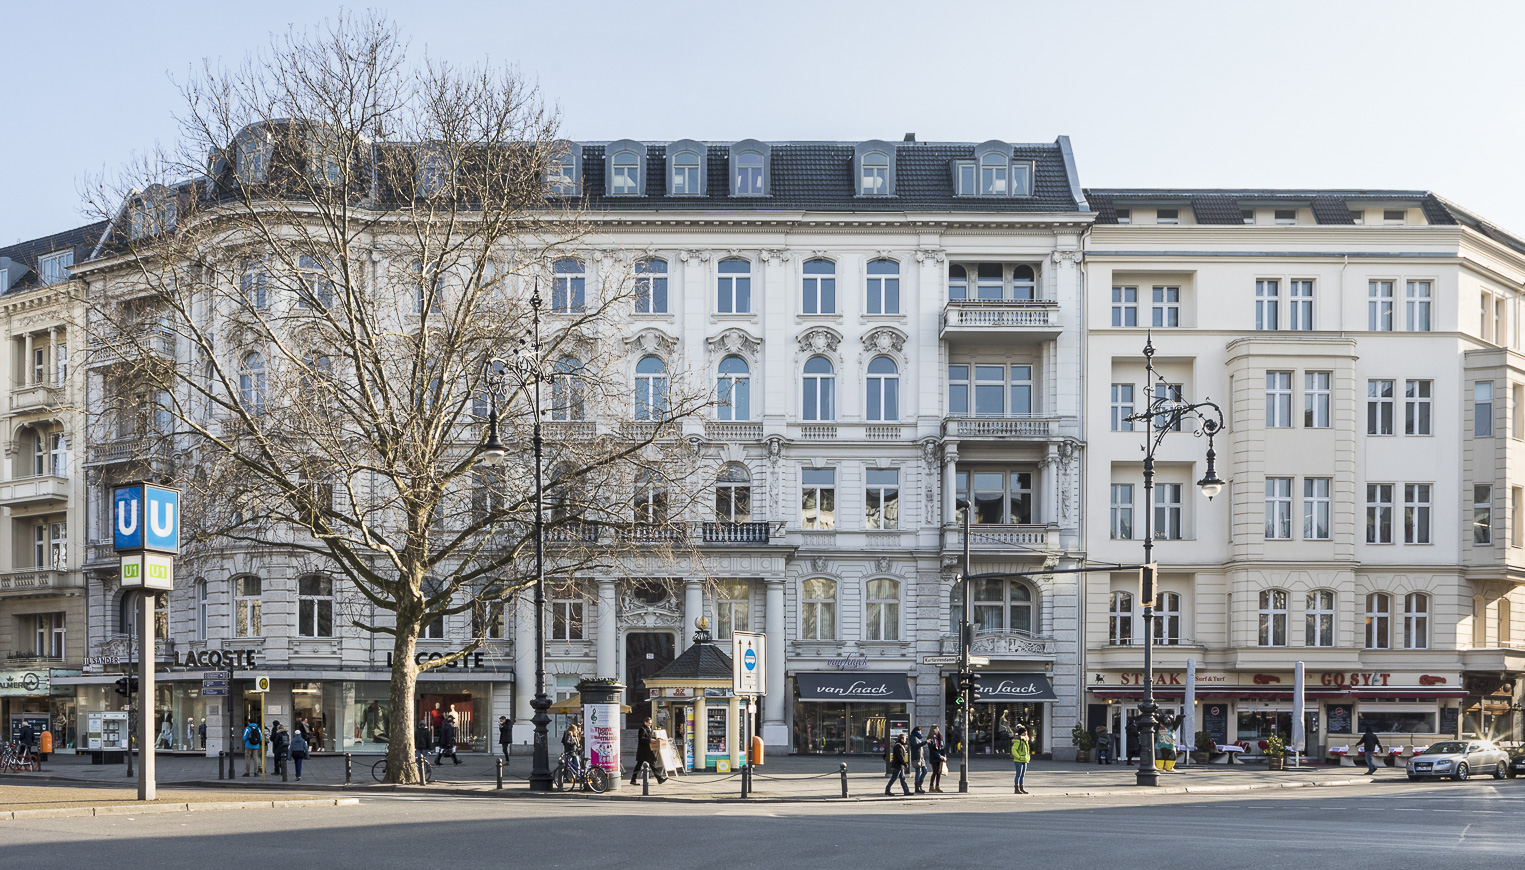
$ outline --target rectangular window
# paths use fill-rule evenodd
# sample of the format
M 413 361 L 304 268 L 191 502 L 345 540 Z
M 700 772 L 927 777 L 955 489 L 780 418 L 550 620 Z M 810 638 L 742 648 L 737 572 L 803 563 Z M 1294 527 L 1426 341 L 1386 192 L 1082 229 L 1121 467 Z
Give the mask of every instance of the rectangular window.
M 54 347 L 55 364 L 54 369 L 55 385 L 64 385 L 67 381 L 67 371 L 68 359 L 67 346 L 60 344 Z
M 1125 419 L 1134 413 L 1134 384 L 1112 384 L 1110 398 L 1110 431 L 1133 431 L 1133 423 Z
M 948 365 L 948 412 L 950 416 L 965 416 L 969 414 L 970 365 Z
M 750 612 L 750 587 L 746 580 L 720 580 L 717 584 L 715 607 L 716 617 L 716 639 L 729 640 L 735 631 L 751 631 Z
M 1313 312 L 1313 280 L 1292 280 L 1288 282 L 1289 298 L 1289 329 L 1296 331 L 1310 331 L 1314 329 Z
M 1503 299 L 1497 297 L 1493 303 L 1493 326 L 1492 333 L 1494 342 L 1502 347 L 1507 344 L 1507 331 L 1504 313 L 1505 303 Z
M 235 635 L 239 637 L 262 637 L 262 578 L 247 575 L 234 578 L 234 605 Z
M 1292 478 L 1267 478 L 1265 484 L 1265 539 L 1270 540 L 1290 540 L 1292 536 Z
M 957 165 L 957 195 L 964 196 L 972 196 L 976 194 L 976 167 L 973 161 L 959 161 Z
M 1407 380 L 1405 384 L 1405 435 L 1432 435 L 1432 380 Z
M 1115 211 L 1115 216 L 1118 224 L 1123 225 L 1127 225 L 1131 224 L 1131 208 L 1117 208 Z
M 1511 405 L 1511 423 L 1512 437 L 1516 439 L 1525 439 L 1525 386 L 1516 384 L 1511 387 L 1512 400 Z
M 1288 618 L 1287 591 L 1279 589 L 1270 589 L 1259 592 L 1259 621 L 1258 642 L 1260 646 L 1283 647 L 1287 645 L 1287 627 Z
M 824 469 L 801 469 L 801 503 L 802 513 L 801 526 L 806 529 L 831 530 L 835 528 L 835 470 L 830 468 Z
M 41 384 L 45 383 L 48 368 L 47 359 L 47 351 L 45 347 L 35 347 L 33 351 L 31 384 Z
M 1032 472 L 1016 471 L 958 471 L 956 475 L 956 497 L 972 504 L 975 512 L 971 522 L 978 524 L 1029 524 L 1033 522 L 1032 507 Z M 969 491 L 971 474 L 973 485 L 972 498 Z
M 975 365 L 974 397 L 975 415 L 985 417 L 999 417 L 1013 415 L 1026 415 L 1032 413 L 1032 367 L 1023 365 L 1005 366 Z
M 1279 281 L 1262 279 L 1256 281 L 1255 296 L 1255 329 L 1259 331 L 1278 330 L 1279 299 Z
M 1154 387 L 1154 399 L 1156 403 L 1163 401 L 1176 402 L 1182 402 L 1184 393 L 1182 384 L 1156 383 Z M 1155 417 L 1155 428 L 1162 428 L 1167 425 L 1168 415 L 1160 414 Z M 1179 417 L 1170 424 L 1170 431 L 1181 431 L 1181 422 Z
M 1404 544 L 1431 544 L 1430 528 L 1431 524 L 1431 486 L 1427 484 L 1404 484 Z
M 1332 372 L 1305 372 L 1304 428 L 1329 428 L 1331 424 L 1331 388 Z
M 334 607 L 333 582 L 331 578 L 315 575 L 311 575 L 298 578 L 298 635 L 304 637 L 333 637 Z
M 1374 280 L 1369 282 L 1368 293 L 1368 331 L 1392 331 L 1393 297 L 1394 282 Z
M 1490 545 L 1492 541 L 1492 485 L 1474 485 L 1473 502 L 1473 543 L 1480 545 Z
M 1519 487 L 1511 487 L 1511 535 L 1510 546 L 1516 548 L 1525 546 L 1525 488 Z
M 1152 327 L 1180 327 L 1180 292 L 1179 287 L 1162 286 L 1152 288 L 1153 305 L 1152 310 Z
M 1292 397 L 1292 372 L 1273 372 L 1266 372 L 1266 426 L 1270 428 L 1289 428 L 1293 425 L 1291 421 Z
M 69 269 L 73 264 L 73 250 L 55 253 L 40 257 L 38 261 L 38 272 L 40 280 L 43 285 L 49 285 L 58 283 L 68 280 L 70 276 Z
M 1111 538 L 1118 540 L 1133 540 L 1133 484 L 1111 484 L 1110 489 L 1110 522 Z
M 1406 328 L 1410 331 L 1431 331 L 1431 291 L 1432 283 L 1428 281 L 1407 281 L 1406 286 Z
M 886 530 L 898 528 L 898 469 L 867 469 L 866 476 L 865 528 Z
M 562 590 L 552 599 L 551 624 L 551 640 L 565 642 L 585 640 L 585 600 L 573 589 Z
M 1479 381 L 1474 384 L 1474 436 L 1479 437 L 1491 437 L 1493 433 L 1493 383 L 1489 381 Z
M 1179 223 L 1179 209 L 1156 209 L 1156 224 L 1163 225 L 1175 225 Z
M 1394 380 L 1368 380 L 1367 423 L 1367 435 L 1394 435 Z
M 1276 225 L 1295 225 L 1297 222 L 1297 213 L 1295 209 L 1275 209 L 1273 213 L 1273 220 Z
M 1134 327 L 1138 325 L 1137 286 L 1113 286 L 1112 292 L 1111 325 L 1115 327 Z
M 1331 478 L 1304 478 L 1304 522 L 1303 537 L 1307 540 L 1327 540 L 1331 538 L 1330 531 L 1331 501 L 1330 497 Z
M 1387 209 L 1383 211 L 1384 223 L 1395 224 L 1403 224 L 1406 220 L 1406 210 L 1402 209 Z
M 1368 484 L 1366 488 L 1366 544 L 1393 544 L 1393 484 Z
M 1182 484 L 1156 484 L 1155 489 L 1155 498 L 1154 535 L 1155 539 L 1174 540 L 1182 540 Z

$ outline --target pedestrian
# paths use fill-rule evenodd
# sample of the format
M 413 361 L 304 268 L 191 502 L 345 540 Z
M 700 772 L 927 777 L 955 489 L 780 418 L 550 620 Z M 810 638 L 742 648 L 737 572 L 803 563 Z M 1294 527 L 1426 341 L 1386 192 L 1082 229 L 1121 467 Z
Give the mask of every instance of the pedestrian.
M 364 739 L 376 742 L 375 737 L 381 726 L 382 715 L 378 700 L 372 700 L 363 712 L 361 723 Z
M 951 753 L 962 753 L 964 736 L 961 721 L 955 720 L 950 726 L 948 734 L 947 746 Z
M 891 796 L 891 789 L 898 780 L 906 797 L 912 793 L 906 779 L 906 771 L 909 764 L 909 750 L 906 733 L 902 732 L 890 746 L 890 778 L 885 790 L 885 796 Z
M 1372 729 L 1368 727 L 1358 743 L 1364 750 L 1368 770 L 1366 775 L 1373 775 L 1377 768 L 1376 754 L 1382 747 L 1378 737 Z
M 263 736 L 259 724 L 254 721 L 249 721 L 243 730 L 242 737 L 246 770 L 243 776 L 250 777 L 257 755 L 261 753 L 263 746 Z
M 1127 761 L 1131 761 L 1138 757 L 1139 735 L 1139 728 L 1136 716 L 1129 716 L 1125 724 L 1125 740 L 1123 750 Z
M 944 744 L 944 739 L 938 725 L 933 724 L 927 736 L 926 747 L 927 762 L 931 772 L 931 776 L 928 788 L 928 793 L 942 793 L 940 783 L 946 758 Z
M 926 759 L 926 742 L 919 725 L 912 729 L 908 743 L 911 763 L 915 771 L 914 782 L 914 793 L 924 793 L 923 782 L 927 774 Z
M 290 739 L 290 735 L 278 720 L 271 723 L 270 738 L 274 763 L 274 773 L 280 775 L 284 773 Z
M 30 722 L 23 720 L 21 725 L 16 734 L 16 740 L 20 745 L 25 756 L 31 754 L 33 742 L 36 738 L 35 731 Z
M 1028 794 L 1024 785 L 1026 771 L 1031 759 L 1031 751 L 1027 736 L 1027 732 L 1024 726 L 1018 725 L 1011 743 L 1010 750 L 1015 770 L 1014 790 L 1016 794 Z
M 648 764 L 651 771 L 656 775 L 658 783 L 666 783 L 666 771 L 660 758 L 659 745 L 653 725 L 652 717 L 648 715 L 644 719 L 637 736 L 636 753 L 631 785 L 639 784 L 640 768 L 642 763 Z
M 578 774 L 580 767 L 582 738 L 580 724 L 575 719 L 570 720 L 561 737 L 561 741 L 563 748 L 563 757 L 566 761 L 569 770 L 574 777 Z
M 415 728 L 414 736 L 415 746 L 415 756 L 426 756 L 431 750 L 434 745 L 433 736 L 433 731 L 430 726 L 428 714 L 424 714 Z
M 499 734 L 499 743 L 504 757 L 505 765 L 509 763 L 510 759 L 511 731 L 512 725 L 506 716 L 500 715 L 498 722 Z
M 294 765 L 296 782 L 300 782 L 302 777 L 303 763 L 309 754 L 309 745 L 303 734 L 299 731 L 294 733 L 290 741 L 289 752 Z
M 439 743 L 437 749 L 436 765 L 440 764 L 443 758 L 447 755 L 451 758 L 456 766 L 462 763 L 456 753 L 457 733 L 454 715 L 447 715 L 439 729 Z
M 1112 756 L 1111 736 L 1105 725 L 1098 725 L 1095 732 L 1095 743 L 1097 754 L 1097 764 L 1112 764 Z

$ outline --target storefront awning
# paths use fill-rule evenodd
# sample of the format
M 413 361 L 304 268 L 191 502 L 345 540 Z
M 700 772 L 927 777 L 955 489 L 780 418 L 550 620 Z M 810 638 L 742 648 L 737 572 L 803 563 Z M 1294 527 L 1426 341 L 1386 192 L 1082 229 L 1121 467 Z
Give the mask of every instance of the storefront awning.
M 995 673 L 980 675 L 978 682 L 982 702 L 1053 701 L 1057 699 L 1050 681 L 1046 675 L 1035 673 Z
M 1412 687 L 1368 687 L 1352 688 L 1309 687 L 1303 695 L 1310 700 L 1331 700 L 1335 699 L 1376 701 L 1383 700 L 1465 698 L 1467 692 L 1458 688 Z M 1196 691 L 1196 700 L 1292 700 L 1293 689 L 1285 688 L 1214 686 L 1199 686 Z M 1144 695 L 1143 687 L 1090 687 L 1089 691 L 1098 698 L 1141 699 Z M 1158 698 L 1183 698 L 1183 687 L 1156 687 L 1153 694 Z
M 901 673 L 802 673 L 794 675 L 801 701 L 834 701 L 911 702 L 913 698 L 907 677 Z

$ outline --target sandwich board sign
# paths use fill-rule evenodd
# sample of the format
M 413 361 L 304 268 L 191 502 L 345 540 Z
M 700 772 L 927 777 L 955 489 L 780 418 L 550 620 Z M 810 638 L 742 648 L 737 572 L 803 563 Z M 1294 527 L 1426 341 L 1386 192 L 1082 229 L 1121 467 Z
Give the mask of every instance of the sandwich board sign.
M 765 689 L 764 668 L 764 635 L 754 632 L 733 632 L 732 654 L 733 670 L 733 690 L 737 696 L 754 696 L 764 694 Z

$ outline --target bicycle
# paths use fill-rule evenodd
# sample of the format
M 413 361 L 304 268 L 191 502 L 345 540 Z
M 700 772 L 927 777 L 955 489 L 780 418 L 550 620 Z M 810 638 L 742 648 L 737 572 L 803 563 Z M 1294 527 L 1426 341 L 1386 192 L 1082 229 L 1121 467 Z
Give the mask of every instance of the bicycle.
M 0 750 L 0 770 L 14 770 L 33 771 L 40 770 L 40 758 L 28 747 L 24 748 L 19 743 L 6 743 Z
M 579 764 L 575 773 L 568 761 L 568 755 L 564 754 L 559 758 L 558 766 L 553 776 L 553 789 L 560 791 L 569 790 L 579 785 L 595 793 L 603 793 L 608 787 L 608 773 L 600 767 Z
M 387 782 L 388 765 L 388 759 L 384 757 L 372 766 L 372 776 L 378 782 Z M 423 782 L 427 784 L 432 781 L 432 770 L 433 766 L 426 756 L 420 753 L 415 756 L 415 765 L 422 764 Z

